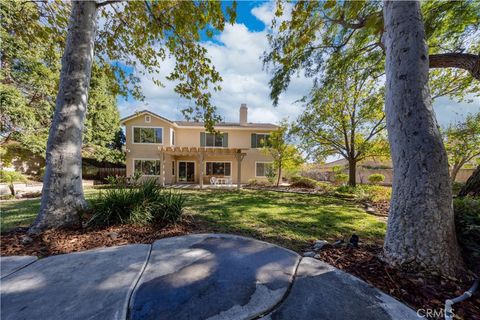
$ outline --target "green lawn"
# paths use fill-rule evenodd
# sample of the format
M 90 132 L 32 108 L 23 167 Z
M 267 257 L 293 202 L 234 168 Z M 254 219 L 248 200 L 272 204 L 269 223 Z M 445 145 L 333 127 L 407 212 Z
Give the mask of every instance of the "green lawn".
M 361 240 L 376 241 L 382 240 L 385 232 L 385 223 L 374 216 L 368 214 L 353 203 L 349 201 L 327 196 L 245 190 L 239 191 L 206 190 L 202 191 L 181 190 L 188 195 L 187 211 L 203 229 L 212 232 L 235 233 L 269 241 L 297 250 L 302 250 L 311 241 L 317 239 L 333 240 L 343 238 L 347 238 L 353 233 L 359 234 Z M 26 226 L 32 222 L 39 207 L 39 199 L 31 200 L 2 201 L 1 225 L 2 231 L 19 226 Z M 86 198 L 91 201 L 100 190 L 91 189 L 86 191 Z
M 15 200 L 3 201 L 0 202 L 0 230 L 3 232 L 18 227 L 27 227 L 32 223 L 36 216 L 40 207 L 40 201 L 39 197 L 34 199 Z M 99 189 L 85 189 L 85 196 L 88 202 L 96 197 L 100 191 Z
M 375 241 L 382 241 L 385 233 L 386 224 L 349 201 L 328 196 L 245 190 L 240 192 L 232 191 L 206 191 L 199 192 L 189 192 L 189 199 L 188 204 L 194 218 L 207 224 L 208 228 L 216 232 L 235 233 L 250 236 L 279 244 L 297 251 L 303 249 L 312 241 L 316 239 L 334 240 L 348 237 L 354 233 L 358 234 L 362 240 Z

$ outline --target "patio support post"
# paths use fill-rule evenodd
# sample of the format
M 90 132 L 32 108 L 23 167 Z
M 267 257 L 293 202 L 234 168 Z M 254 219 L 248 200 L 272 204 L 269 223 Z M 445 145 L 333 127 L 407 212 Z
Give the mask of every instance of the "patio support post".
M 161 154 L 161 173 L 162 171 L 161 178 L 161 183 L 164 188 L 165 184 L 165 152 L 162 151 Z
M 241 152 L 239 149 L 235 154 L 235 158 L 237 159 L 237 189 L 240 189 L 241 185 L 241 163 L 243 159 L 246 154 Z
M 199 153 L 199 159 L 200 167 L 199 174 L 200 178 L 199 179 L 200 189 L 203 189 L 203 185 L 204 167 L 204 154 L 201 150 Z

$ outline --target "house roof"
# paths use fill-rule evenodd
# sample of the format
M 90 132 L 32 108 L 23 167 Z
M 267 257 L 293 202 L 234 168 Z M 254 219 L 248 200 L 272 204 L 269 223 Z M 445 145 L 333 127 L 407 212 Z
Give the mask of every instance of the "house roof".
M 241 123 L 231 122 L 219 122 L 214 126 L 219 127 L 242 127 L 242 128 L 246 127 L 257 128 L 274 129 L 278 128 L 278 126 L 273 124 L 267 123 L 249 123 L 242 125 L 239 124 Z M 187 126 L 204 127 L 204 122 L 184 121 L 174 121 L 174 123 L 181 127 L 183 126 Z
M 121 119 L 121 124 L 123 124 L 127 121 L 133 119 L 146 113 L 172 124 L 178 127 L 204 127 L 206 123 L 199 121 L 172 121 L 148 110 L 142 110 L 135 113 L 131 115 Z M 279 126 L 269 123 L 249 123 L 242 125 L 237 122 L 219 122 L 215 124 L 215 127 L 245 128 L 264 129 L 277 129 Z

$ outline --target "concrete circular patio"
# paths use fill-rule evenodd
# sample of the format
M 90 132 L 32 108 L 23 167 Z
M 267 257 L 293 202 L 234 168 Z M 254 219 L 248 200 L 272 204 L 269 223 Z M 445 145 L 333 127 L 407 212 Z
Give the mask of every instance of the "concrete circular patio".
M 1 319 L 209 319 L 418 319 L 416 313 L 407 306 L 356 278 L 320 261 L 310 258 L 303 258 L 290 250 L 268 243 L 239 236 L 220 234 L 199 234 L 158 240 L 152 244 L 136 244 L 98 249 L 38 259 L 34 257 L 1 257 Z

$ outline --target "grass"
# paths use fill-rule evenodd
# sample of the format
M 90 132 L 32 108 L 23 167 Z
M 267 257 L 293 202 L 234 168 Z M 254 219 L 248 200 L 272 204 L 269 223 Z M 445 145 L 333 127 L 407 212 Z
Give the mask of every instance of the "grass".
M 38 198 L 31 199 L 9 200 L 0 202 L 0 231 L 3 232 L 19 227 L 28 227 L 34 220 L 40 208 L 40 199 Z M 89 201 L 93 201 L 100 191 L 97 189 L 85 189 L 85 198 Z
M 312 241 L 316 239 L 332 240 L 341 239 L 347 239 L 354 233 L 359 235 L 361 240 L 372 242 L 381 241 L 384 236 L 386 225 L 375 217 L 370 215 L 350 201 L 329 196 L 245 190 L 241 191 L 206 190 L 199 191 L 187 190 L 182 190 L 187 196 L 187 209 L 201 229 L 211 232 L 231 233 L 245 235 L 279 244 L 297 251 L 303 250 Z M 39 199 L 5 201 L 1 203 L 2 210 L 1 217 L 1 230 L 5 231 L 20 226 L 27 226 L 33 221 L 39 208 Z M 87 200 L 92 201 L 100 191 L 95 189 L 88 189 L 85 194 Z
M 270 191 L 217 191 L 208 190 L 200 192 L 189 192 L 187 203 L 190 208 L 194 218 L 207 224 L 208 229 L 216 232 L 233 233 L 245 235 L 279 244 L 297 251 L 304 249 L 312 241 L 316 239 L 332 240 L 341 239 L 347 239 L 354 233 L 359 235 L 361 240 L 372 242 L 382 241 L 385 233 L 386 224 L 349 201 L 329 196 L 274 192 Z

